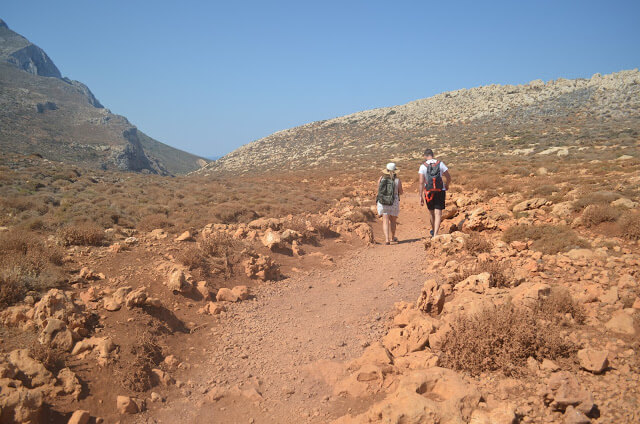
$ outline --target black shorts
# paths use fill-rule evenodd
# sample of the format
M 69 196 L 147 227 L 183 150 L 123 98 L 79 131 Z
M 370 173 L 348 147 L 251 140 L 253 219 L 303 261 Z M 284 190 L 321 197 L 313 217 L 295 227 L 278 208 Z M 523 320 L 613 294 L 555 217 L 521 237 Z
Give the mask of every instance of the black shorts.
M 431 201 L 427 202 L 427 206 L 429 210 L 439 209 L 440 210 L 444 210 L 445 208 L 446 191 L 441 191 L 439 192 L 435 192 L 433 193 L 433 197 Z

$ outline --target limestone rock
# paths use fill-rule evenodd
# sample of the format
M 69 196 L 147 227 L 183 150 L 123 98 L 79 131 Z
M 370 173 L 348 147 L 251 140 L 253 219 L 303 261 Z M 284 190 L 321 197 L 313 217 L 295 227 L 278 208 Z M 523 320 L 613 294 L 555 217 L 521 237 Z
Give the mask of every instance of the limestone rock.
M 565 411 L 570 406 L 572 406 L 584 414 L 589 415 L 595 406 L 592 395 L 580 386 L 577 379 L 570 373 L 566 371 L 560 371 L 553 374 L 548 381 L 547 393 L 545 395 L 545 402 L 551 406 L 555 410 Z
M 0 414 L 1 422 L 9 424 L 17 423 L 37 423 L 41 422 L 41 414 L 44 398 L 43 390 L 31 390 L 16 384 L 16 380 L 6 379 L 0 379 Z
M 141 408 L 142 402 L 136 399 L 126 396 L 117 396 L 116 403 L 116 408 L 120 414 L 136 414 L 144 410 L 144 408 Z
M 236 286 L 231 289 L 232 293 L 236 296 L 238 300 L 243 301 L 249 299 L 251 295 L 249 290 L 247 286 L 241 285 L 240 286 Z
M 580 362 L 580 366 L 590 372 L 597 374 L 604 372 L 608 366 L 608 351 L 598 350 L 587 348 L 578 351 L 577 355 Z
M 444 291 L 437 282 L 436 280 L 432 279 L 427 281 L 426 281 L 421 291 L 421 294 L 417 301 L 417 308 L 421 311 L 433 316 L 439 315 L 442 311 L 445 300 L 445 295 Z
M 239 301 L 239 297 L 232 290 L 228 288 L 220 288 L 216 296 L 216 300 L 218 301 L 235 302 Z
M 193 241 L 193 237 L 190 231 L 185 231 L 177 237 L 176 238 L 175 240 L 178 242 L 191 241 Z
M 453 289 L 457 292 L 466 291 L 470 291 L 481 294 L 485 293 L 490 287 L 490 282 L 491 276 L 488 272 L 484 272 L 477 275 L 472 275 L 456 285 Z
M 9 363 L 15 366 L 25 377 L 29 379 L 29 384 L 31 388 L 53 383 L 53 375 L 46 369 L 42 363 L 30 357 L 28 349 L 17 349 L 10 352 L 7 359 Z
M 543 198 L 532 198 L 519 203 L 515 205 L 512 209 L 514 213 L 522 212 L 527 210 L 536 209 L 540 208 L 546 204 L 547 200 Z
M 245 272 L 248 277 L 254 279 L 259 279 L 263 281 L 275 281 L 280 279 L 280 269 L 273 259 L 267 256 L 259 255 L 258 256 L 249 258 L 245 263 Z
M 636 330 L 634 324 L 634 318 L 622 310 L 617 310 L 612 317 L 605 325 L 606 328 L 614 332 L 632 336 L 636 334 Z
M 272 250 L 283 247 L 283 241 L 281 235 L 277 232 L 270 229 L 267 229 L 265 233 L 261 239 L 262 244 L 269 249 Z
M 187 293 L 191 291 L 192 287 L 188 282 L 184 273 L 182 270 L 174 270 L 171 274 L 167 283 L 167 287 L 175 293 L 178 292 L 183 293 Z
M 84 410 L 76 410 L 72 415 L 69 420 L 67 424 L 86 424 L 88 423 L 90 418 L 90 414 L 88 411 Z
M 80 395 L 82 390 L 82 386 L 75 373 L 74 373 L 68 368 L 64 368 L 59 371 L 57 377 L 58 381 L 61 385 L 63 393 L 72 395 L 72 396 L 76 401 L 79 400 Z
M 145 305 L 147 299 L 147 295 L 145 287 L 139 287 L 139 288 L 127 294 L 125 298 L 125 304 L 128 309 L 132 309 L 134 307 L 140 307 Z

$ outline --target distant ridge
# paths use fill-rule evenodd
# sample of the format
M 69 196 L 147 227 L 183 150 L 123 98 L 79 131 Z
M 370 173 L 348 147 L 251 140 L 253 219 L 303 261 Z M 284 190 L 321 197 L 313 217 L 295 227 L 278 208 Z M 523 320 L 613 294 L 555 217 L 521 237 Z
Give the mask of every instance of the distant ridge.
M 582 143 L 589 142 L 589 137 L 612 128 L 629 128 L 633 131 L 640 130 L 640 72 L 636 69 L 604 75 L 597 74 L 589 79 L 559 79 L 547 82 L 536 80 L 524 85 L 492 85 L 448 92 L 398 106 L 373 109 L 323 121 L 318 121 L 278 132 L 243 146 L 198 171 L 203 174 L 251 172 L 255 169 L 271 170 L 340 169 L 346 166 L 375 169 L 388 160 L 405 161 L 419 160 L 426 145 L 450 148 L 449 155 L 455 155 L 462 147 L 472 151 L 480 144 L 494 144 L 506 152 L 525 145 L 533 151 L 544 144 L 574 141 Z
M 64 78 L 49 56 L 40 48 L 9 28 L 5 21 L 0 19 L 0 144 L 2 151 L 25 154 L 37 153 L 48 159 L 97 168 L 165 174 L 178 174 L 193 171 L 208 163 L 206 159 L 179 150 L 154 140 L 138 130 L 124 117 L 113 114 L 101 104 L 88 87 L 80 82 Z

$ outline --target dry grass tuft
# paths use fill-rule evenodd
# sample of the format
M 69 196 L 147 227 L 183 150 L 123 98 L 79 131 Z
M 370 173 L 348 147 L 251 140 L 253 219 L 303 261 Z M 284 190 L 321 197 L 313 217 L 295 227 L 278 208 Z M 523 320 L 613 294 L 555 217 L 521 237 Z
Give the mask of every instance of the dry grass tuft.
M 165 214 L 159 213 L 155 214 L 147 215 L 141 218 L 137 225 L 138 230 L 147 232 L 151 231 L 155 229 L 169 229 L 175 225 Z
M 477 375 L 483 372 L 500 371 L 509 376 L 516 376 L 523 373 L 523 367 L 529 357 L 539 359 L 546 358 L 553 359 L 570 356 L 576 351 L 576 347 L 561 336 L 558 326 L 550 322 L 540 320 L 532 311 L 516 308 L 509 303 L 477 314 L 469 316 L 462 315 L 453 320 L 451 328 L 443 342 L 441 360 L 444 367 L 465 371 L 473 375 Z
M 35 340 L 29 349 L 29 353 L 32 358 L 42 363 L 46 369 L 55 374 L 62 369 L 66 367 L 66 363 L 67 353 L 62 349 L 44 345 L 36 341 Z
M 635 211 L 635 212 L 630 211 L 621 216 L 619 222 L 619 226 L 623 237 L 629 240 L 640 240 L 640 212 Z
M 99 246 L 103 244 L 105 240 L 105 234 L 103 229 L 99 226 L 95 224 L 86 222 L 88 223 L 81 223 L 68 225 L 59 229 L 57 235 L 62 245 L 66 246 L 73 245 L 80 245 Z
M 130 352 L 133 355 L 134 359 L 126 364 L 119 372 L 122 385 L 127 389 L 137 392 L 145 392 L 153 387 L 155 378 L 152 370 L 158 366 L 163 358 L 161 347 L 149 336 L 145 335 L 140 343 L 131 347 Z
M 549 296 L 539 300 L 535 308 L 535 313 L 541 318 L 551 320 L 557 323 L 566 323 L 568 315 L 578 324 L 583 324 L 586 318 L 584 308 L 574 300 L 567 289 L 559 287 L 553 287 Z
M 620 216 L 619 210 L 608 205 L 602 204 L 596 204 L 587 206 L 582 213 L 582 223 L 587 227 L 592 227 L 604 222 L 615 222 Z
M 532 248 L 547 254 L 555 254 L 575 248 L 588 247 L 588 243 L 578 237 L 568 226 L 557 226 L 545 224 L 536 226 L 522 224 L 518 224 L 507 229 L 503 236 L 503 240 L 508 243 L 515 241 L 524 241 L 533 240 Z
M 498 288 L 510 287 L 512 279 L 511 278 L 506 263 L 488 260 L 478 262 L 474 270 L 474 274 L 479 274 L 487 271 L 490 275 L 490 283 L 491 287 L 500 287 Z
M 472 232 L 469 237 L 465 241 L 465 248 L 469 253 L 473 254 L 477 254 L 491 251 L 492 246 L 489 240 L 483 236 L 476 232 Z

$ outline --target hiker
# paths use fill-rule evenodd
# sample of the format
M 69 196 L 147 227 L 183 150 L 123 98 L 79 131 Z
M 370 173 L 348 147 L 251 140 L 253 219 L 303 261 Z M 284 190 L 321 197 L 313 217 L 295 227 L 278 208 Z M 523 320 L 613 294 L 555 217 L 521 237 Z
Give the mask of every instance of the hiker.
M 383 231 L 385 238 L 385 245 L 389 245 L 391 241 L 395 242 L 399 241 L 395 235 L 397 224 L 397 218 L 399 214 L 399 207 L 400 197 L 403 193 L 402 184 L 400 180 L 397 176 L 398 169 L 396 167 L 395 163 L 388 163 L 381 176 L 378 182 L 377 209 L 379 216 L 382 216 L 383 227 Z
M 438 235 L 442 217 L 442 212 L 445 208 L 446 190 L 450 187 L 451 177 L 447 166 L 442 162 L 434 158 L 433 150 L 427 148 L 424 153 L 425 161 L 419 168 L 420 198 L 420 203 L 422 207 L 426 202 L 430 216 L 430 220 L 432 228 L 429 234 L 433 237 Z

